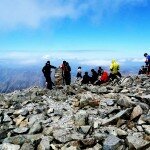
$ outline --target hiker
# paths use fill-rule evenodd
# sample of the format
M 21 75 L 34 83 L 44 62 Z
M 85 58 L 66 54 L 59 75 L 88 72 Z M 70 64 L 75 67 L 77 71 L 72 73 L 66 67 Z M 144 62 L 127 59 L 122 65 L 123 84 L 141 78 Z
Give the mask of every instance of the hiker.
M 103 71 L 103 70 L 100 66 L 98 69 L 98 76 L 101 76 Z
M 65 78 L 64 74 L 66 66 L 66 61 L 63 61 L 63 64 L 61 65 L 62 73 L 63 83 L 65 86 Z
M 98 77 L 98 73 L 93 69 L 91 69 L 92 77 L 91 78 L 91 82 L 93 85 L 96 80 L 97 82 Z
M 52 85 L 54 84 L 51 79 L 51 71 L 52 73 L 51 69 L 56 69 L 56 67 L 51 65 L 50 66 L 50 61 L 47 61 L 45 65 L 42 70 L 43 73 L 46 80 L 47 88 L 48 89 L 52 90 L 50 89 L 52 89 Z
M 87 73 L 86 71 L 81 82 L 81 84 L 89 84 L 90 80 L 91 77 L 88 75 L 88 71 Z
M 77 76 L 76 74 L 77 80 L 82 78 L 82 72 L 81 67 L 78 67 L 77 72 Z
M 100 73 L 102 73 L 98 80 L 97 80 L 95 84 L 98 85 L 105 83 L 109 81 L 109 76 L 107 71 L 102 70 L 102 72 Z
M 70 85 L 71 83 L 71 68 L 68 62 L 66 62 L 64 68 L 64 77 L 65 83 L 66 85 Z
M 118 63 L 116 62 L 117 61 L 113 59 L 111 65 L 110 66 L 110 70 L 111 72 L 109 76 L 110 79 L 113 80 L 116 78 L 119 78 L 117 77 L 121 78 L 121 73 L 119 71 L 120 67 Z
M 148 69 L 144 66 L 140 66 L 142 67 L 139 69 L 138 75 L 142 74 L 146 74 L 147 70 Z
M 145 59 L 146 58 L 145 62 L 147 69 L 147 74 L 150 74 L 150 54 L 149 56 L 146 52 L 144 55 Z

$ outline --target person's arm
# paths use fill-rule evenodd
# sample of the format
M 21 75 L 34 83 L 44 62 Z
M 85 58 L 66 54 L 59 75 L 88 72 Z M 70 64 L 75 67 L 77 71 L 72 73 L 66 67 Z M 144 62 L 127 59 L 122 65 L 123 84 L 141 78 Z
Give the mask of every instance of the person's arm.
M 111 64 L 110 67 L 110 71 L 113 71 L 113 64 Z
M 50 65 L 50 68 L 54 69 L 58 68 L 57 67 Z
M 43 74 L 45 74 L 45 65 L 42 69 Z

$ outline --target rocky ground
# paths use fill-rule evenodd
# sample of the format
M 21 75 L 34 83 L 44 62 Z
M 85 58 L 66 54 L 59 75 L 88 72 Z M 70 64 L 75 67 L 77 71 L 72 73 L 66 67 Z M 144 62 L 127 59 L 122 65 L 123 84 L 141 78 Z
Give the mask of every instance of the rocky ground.
M 33 149 L 41 150 L 79 150 L 83 149 L 90 150 L 130 150 L 134 149 L 141 150 L 150 150 L 150 77 L 144 76 L 140 76 L 124 77 L 119 83 L 115 82 L 99 86 L 85 85 L 80 86 L 78 83 L 68 86 L 60 87 L 50 91 L 46 89 L 42 89 L 35 87 L 28 89 L 7 94 L 0 94 L 0 150 L 35 150 Z

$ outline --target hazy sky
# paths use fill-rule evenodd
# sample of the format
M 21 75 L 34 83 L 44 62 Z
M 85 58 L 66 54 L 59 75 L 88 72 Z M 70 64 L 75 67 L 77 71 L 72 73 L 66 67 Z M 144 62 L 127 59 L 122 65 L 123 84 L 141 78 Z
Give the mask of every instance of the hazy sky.
M 0 43 L 1 59 L 10 58 L 16 58 L 21 57 L 21 59 L 31 56 L 31 51 L 34 55 L 35 61 L 39 56 L 43 58 L 62 57 L 62 54 L 68 57 L 80 58 L 81 57 L 84 59 L 88 58 L 111 57 L 116 57 L 120 59 L 128 58 L 129 57 L 142 58 L 145 51 L 149 53 L 150 35 L 150 0 L 0 0 Z M 32 58 L 31 62 L 34 61 Z

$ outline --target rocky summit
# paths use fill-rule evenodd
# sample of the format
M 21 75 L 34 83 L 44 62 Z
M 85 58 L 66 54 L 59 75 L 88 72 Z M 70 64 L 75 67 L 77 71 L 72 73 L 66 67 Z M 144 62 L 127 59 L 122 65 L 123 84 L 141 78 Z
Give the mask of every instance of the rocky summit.
M 89 150 L 150 150 L 150 77 L 143 75 L 139 76 L 133 76 L 123 77 L 120 82 L 114 81 L 100 86 L 88 85 L 80 85 L 79 83 L 75 83 L 69 86 L 60 86 L 50 91 L 50 90 L 34 87 L 20 91 L 16 91 L 12 93 L 4 94 L 0 94 L 0 149 L 3 150 L 80 150 L 84 149 Z

